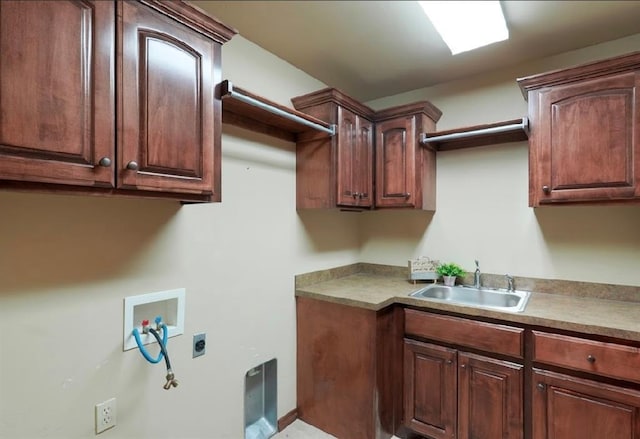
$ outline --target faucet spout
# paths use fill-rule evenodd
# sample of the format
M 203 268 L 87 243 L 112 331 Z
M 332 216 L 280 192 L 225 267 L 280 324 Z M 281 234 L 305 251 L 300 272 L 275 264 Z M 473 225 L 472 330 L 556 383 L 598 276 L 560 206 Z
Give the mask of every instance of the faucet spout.
M 476 269 L 474 273 L 474 288 L 479 289 L 481 288 L 481 273 L 479 267 L 479 261 L 475 259 Z

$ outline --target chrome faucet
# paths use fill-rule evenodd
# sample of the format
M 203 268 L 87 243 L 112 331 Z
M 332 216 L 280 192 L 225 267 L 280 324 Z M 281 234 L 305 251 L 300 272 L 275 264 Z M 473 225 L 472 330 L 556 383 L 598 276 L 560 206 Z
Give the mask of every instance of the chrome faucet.
M 514 292 L 515 290 L 514 282 L 514 278 L 508 274 L 505 275 L 507 282 L 507 291 L 510 292 Z
M 479 261 L 477 260 L 475 260 L 476 268 L 474 275 L 474 286 L 476 289 L 480 289 L 481 287 L 481 273 L 479 267 Z

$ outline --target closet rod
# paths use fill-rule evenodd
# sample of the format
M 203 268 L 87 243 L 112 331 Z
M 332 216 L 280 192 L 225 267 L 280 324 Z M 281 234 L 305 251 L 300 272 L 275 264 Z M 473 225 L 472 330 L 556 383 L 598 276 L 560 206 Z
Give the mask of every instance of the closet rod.
M 463 132 L 454 133 L 430 137 L 423 133 L 421 136 L 421 144 L 450 141 L 483 135 L 485 135 L 520 130 L 520 129 L 528 133 L 528 118 L 523 117 L 520 123 L 480 129 Z
M 280 109 L 234 90 L 233 85 L 230 81 L 226 80 L 222 84 L 222 89 L 221 98 L 233 98 L 271 113 L 323 132 L 327 133 L 331 136 L 336 135 L 336 126 L 332 125 L 328 128 L 291 113 Z

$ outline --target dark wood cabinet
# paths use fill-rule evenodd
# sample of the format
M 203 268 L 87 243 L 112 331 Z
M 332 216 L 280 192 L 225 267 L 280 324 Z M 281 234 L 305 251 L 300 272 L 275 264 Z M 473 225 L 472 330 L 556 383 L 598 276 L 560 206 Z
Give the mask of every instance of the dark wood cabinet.
M 405 338 L 404 351 L 404 423 L 409 429 L 434 439 L 455 438 L 463 439 L 488 438 L 521 439 L 524 433 L 523 412 L 523 366 L 515 363 L 460 351 L 446 347 Z
M 376 193 L 376 208 L 396 207 L 435 210 L 436 196 L 436 158 L 434 150 L 421 146 L 419 137 L 422 133 L 435 131 L 435 123 L 441 115 L 439 111 L 426 101 L 392 108 L 376 113 L 376 166 L 375 171 Z
M 349 206 L 369 208 L 373 205 L 373 123 L 346 108 L 338 107 L 338 123 L 337 170 L 337 204 L 341 206 Z
M 518 81 L 529 102 L 530 134 L 530 205 L 536 207 L 541 205 L 559 203 L 576 203 L 640 201 L 640 52 L 569 69 L 523 78 Z
M 400 425 L 402 405 L 401 394 L 398 390 L 401 386 L 402 372 L 400 359 L 402 354 L 402 309 L 391 307 L 378 311 L 370 310 L 301 297 L 296 297 L 297 333 L 297 409 L 299 418 L 341 439 L 389 439 Z
M 83 186 L 86 193 L 118 194 L 175 198 L 197 201 L 220 201 L 220 181 L 221 104 L 214 88 L 220 80 L 221 45 L 234 35 L 234 31 L 188 3 L 142 0 L 138 1 L 53 2 L 45 1 L 3 1 L 0 5 L 0 41 L 3 58 L 0 68 L 0 178 L 2 186 L 80 192 L 77 187 Z
M 427 101 L 391 108 L 376 112 L 332 87 L 291 99 L 295 108 L 321 120 L 336 125 L 336 135 L 332 137 L 322 134 L 309 133 L 298 137 L 297 148 L 297 205 L 298 209 L 315 208 L 340 208 L 360 210 L 374 208 L 401 208 L 435 210 L 436 151 L 420 146 L 420 134 L 435 131 L 435 124 L 441 115 L 440 111 Z
M 553 372 L 534 369 L 532 382 L 533 388 L 533 424 L 532 435 L 533 439 L 572 439 L 595 438 L 640 439 L 640 391 L 625 388 Z
M 524 365 L 488 356 L 504 354 L 519 358 L 523 355 L 523 329 L 509 326 L 414 310 L 405 309 L 404 370 L 404 425 L 413 431 L 433 439 L 455 438 L 462 439 L 486 438 L 522 439 L 524 435 Z M 464 349 L 483 349 L 487 355 L 468 352 Z M 422 341 L 422 338 L 447 343 L 444 345 Z
M 107 1 L 1 1 L 0 7 L 0 105 L 0 179 L 72 185 L 114 187 L 115 139 L 114 63 L 115 45 L 115 3 Z
M 414 340 L 406 339 L 404 345 L 404 424 L 412 430 L 435 439 L 456 437 L 457 383 L 457 354 L 456 350 L 436 345 L 418 342 Z
M 214 95 L 214 87 L 221 79 L 219 66 L 221 45 L 210 38 L 141 3 L 135 2 L 122 2 L 122 25 L 119 33 L 120 51 L 122 55 L 121 74 L 118 150 L 118 185 L 122 188 L 212 195 L 213 200 L 220 200 L 220 143 L 221 103 Z
M 523 408 L 523 366 L 516 363 L 463 352 L 458 352 L 458 439 L 488 438 L 522 439 L 524 433 Z
M 370 209 L 373 203 L 373 126 L 371 121 L 373 110 L 335 89 L 328 88 L 310 94 L 293 98 L 292 103 L 296 109 L 336 126 L 336 133 L 333 137 L 322 133 L 309 133 L 299 136 L 296 149 L 297 167 L 297 209 L 320 208 L 341 208 Z

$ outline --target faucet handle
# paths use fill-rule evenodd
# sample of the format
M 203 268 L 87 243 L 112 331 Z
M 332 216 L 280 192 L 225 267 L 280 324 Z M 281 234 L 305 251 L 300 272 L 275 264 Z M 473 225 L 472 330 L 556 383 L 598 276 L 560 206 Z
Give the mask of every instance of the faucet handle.
M 475 261 L 476 268 L 479 268 L 479 262 L 480 261 L 476 260 Z
M 514 278 L 508 274 L 506 274 L 505 277 L 507 281 L 507 290 L 511 292 L 511 291 L 515 291 L 514 282 Z

